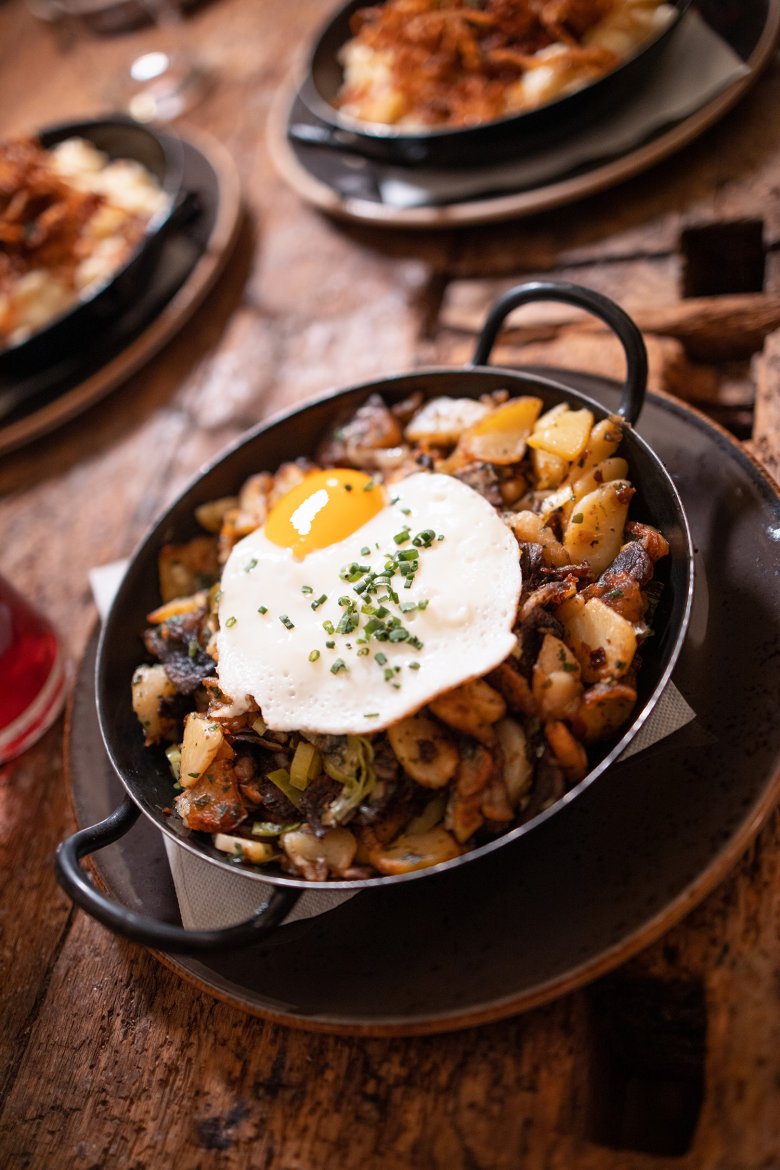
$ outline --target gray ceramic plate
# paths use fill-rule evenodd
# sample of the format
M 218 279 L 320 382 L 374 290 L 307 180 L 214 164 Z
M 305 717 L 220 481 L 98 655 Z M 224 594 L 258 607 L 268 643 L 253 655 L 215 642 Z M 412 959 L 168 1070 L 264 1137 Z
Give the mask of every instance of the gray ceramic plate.
M 676 402 L 650 395 L 638 429 L 666 463 L 682 496 L 698 551 L 696 598 L 689 633 L 673 679 L 698 716 L 695 722 L 612 769 L 574 802 L 526 837 L 475 864 L 423 882 L 366 892 L 321 917 L 281 927 L 267 944 L 213 958 L 163 959 L 180 976 L 251 1013 L 310 1029 L 377 1034 L 406 1034 L 442 1031 L 495 1019 L 543 1003 L 611 969 L 663 933 L 718 883 L 758 830 L 780 794 L 780 731 L 774 706 L 780 689 L 778 561 L 780 554 L 780 497 L 775 486 L 728 436 Z M 95 638 L 80 669 L 70 717 L 66 756 L 78 825 L 94 824 L 119 804 L 124 791 L 104 755 L 95 712 L 93 685 Z M 129 835 L 92 862 L 103 885 L 120 900 L 155 916 L 178 922 L 177 906 L 160 834 L 144 817 Z M 619 392 L 604 380 L 567 373 L 566 382 L 614 408 Z

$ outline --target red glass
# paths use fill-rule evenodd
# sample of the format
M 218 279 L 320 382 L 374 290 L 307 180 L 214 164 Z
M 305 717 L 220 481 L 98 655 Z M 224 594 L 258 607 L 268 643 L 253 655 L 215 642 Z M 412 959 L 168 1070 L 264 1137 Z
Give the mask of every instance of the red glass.
M 56 634 L 50 623 L 0 576 L 0 765 L 19 754 L 39 738 L 59 714 L 65 697 L 66 679 L 63 657 Z

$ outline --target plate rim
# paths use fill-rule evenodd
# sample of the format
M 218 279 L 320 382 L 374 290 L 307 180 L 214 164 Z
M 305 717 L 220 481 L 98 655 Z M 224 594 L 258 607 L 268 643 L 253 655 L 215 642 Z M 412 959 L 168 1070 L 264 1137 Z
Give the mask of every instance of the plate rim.
M 527 217 L 565 205 L 605 190 L 639 174 L 676 153 L 724 117 L 755 84 L 771 60 L 780 32 L 780 0 L 769 0 L 766 20 L 754 50 L 745 62 L 750 72 L 716 95 L 697 110 L 647 142 L 614 159 L 595 165 L 584 174 L 560 178 L 530 189 L 435 205 L 402 209 L 355 197 L 341 195 L 327 183 L 313 175 L 303 164 L 287 139 L 287 127 L 297 95 L 295 70 L 278 90 L 269 111 L 267 140 L 270 157 L 282 178 L 307 202 L 340 220 L 386 228 L 430 230 L 482 225 Z
M 721 884 L 768 821 L 780 798 L 780 768 L 767 777 L 762 793 L 729 839 L 713 854 L 710 863 L 659 910 L 600 953 L 535 986 L 470 1009 L 430 1014 L 414 1021 L 395 1016 L 384 1020 L 351 1020 L 323 1013 L 316 1016 L 295 1013 L 253 1002 L 231 988 L 220 973 L 206 974 L 208 967 L 197 958 L 174 957 L 150 948 L 150 953 L 166 967 L 196 989 L 251 1016 L 307 1032 L 345 1036 L 386 1037 L 436 1035 L 491 1023 L 544 1005 L 581 988 L 631 959 L 675 926 Z M 780 486 L 764 466 L 728 431 L 699 410 L 664 392 L 653 392 L 647 397 L 711 432 L 726 443 L 731 453 L 780 505 Z M 79 824 L 71 763 L 78 686 L 74 686 L 69 697 L 64 730 L 64 769 L 67 795 L 74 818 Z M 100 887 L 110 895 L 114 893 L 102 872 L 98 857 L 90 857 L 87 862 Z M 96 650 L 99 625 L 97 621 L 87 640 L 79 668 L 82 673 L 88 656 Z M 597 375 L 590 375 L 598 381 L 610 381 Z M 98 743 L 103 746 L 96 720 Z

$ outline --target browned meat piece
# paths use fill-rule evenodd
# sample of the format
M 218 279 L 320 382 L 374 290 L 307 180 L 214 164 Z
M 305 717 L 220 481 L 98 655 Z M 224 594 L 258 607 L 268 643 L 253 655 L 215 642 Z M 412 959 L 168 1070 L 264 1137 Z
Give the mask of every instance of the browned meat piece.
M 189 694 L 194 692 L 204 679 L 214 674 L 216 661 L 200 647 L 199 637 L 202 625 L 207 616 L 207 610 L 198 610 L 171 618 L 162 624 L 148 628 L 144 634 L 144 643 L 148 651 L 164 664 L 166 673 L 180 694 Z
M 335 429 L 320 449 L 317 461 L 326 466 L 348 466 L 361 467 L 366 466 L 366 454 L 377 449 L 385 449 L 399 446 L 404 439 L 400 424 L 377 394 L 370 396 L 348 421 Z
M 668 554 L 670 545 L 663 535 L 651 526 L 635 521 L 630 521 L 626 526 L 626 531 L 632 538 L 640 543 L 654 563 Z
M 459 479 L 475 490 L 497 509 L 502 509 L 504 505 L 500 480 L 493 465 L 482 462 L 472 462 L 454 471 L 453 477 Z

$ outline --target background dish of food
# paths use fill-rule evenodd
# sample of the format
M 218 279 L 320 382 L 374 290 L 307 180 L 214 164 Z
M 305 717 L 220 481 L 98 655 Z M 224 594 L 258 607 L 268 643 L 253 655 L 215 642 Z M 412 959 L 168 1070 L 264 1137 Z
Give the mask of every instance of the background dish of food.
M 318 133 L 301 131 L 302 141 L 400 165 L 467 166 L 511 156 L 575 130 L 621 100 L 651 69 L 675 32 L 691 0 L 675 0 L 672 17 L 663 30 L 615 68 L 581 88 L 531 109 L 473 125 L 408 129 L 401 125 L 361 122 L 340 112 L 335 106 L 344 81 L 341 55 L 344 44 L 351 38 L 351 18 L 364 4 L 359 0 L 350 0 L 318 34 L 299 89 L 300 99 L 325 128 Z
M 584 131 L 582 136 L 597 140 L 573 168 L 565 159 L 563 167 L 552 156 L 562 153 L 569 139 L 533 154 L 543 174 L 528 175 L 525 164 L 486 165 L 468 168 L 400 168 L 343 151 L 319 149 L 316 145 L 323 123 L 307 109 L 294 89 L 280 90 L 271 113 L 269 141 L 277 169 L 302 198 L 338 218 L 393 228 L 440 229 L 502 221 L 535 214 L 602 191 L 641 172 L 681 150 L 726 114 L 747 92 L 771 60 L 780 25 L 780 6 L 776 0 L 751 0 L 737 13 L 712 4 L 689 14 L 685 26 L 694 15 L 743 65 L 740 75 L 722 87 L 706 91 L 676 114 L 604 154 L 599 132 L 611 130 L 611 120 L 601 118 Z M 422 190 L 413 202 L 399 203 L 391 181 L 399 170 L 407 187 L 424 181 L 426 172 L 437 179 L 437 191 Z M 637 101 L 627 98 L 622 105 L 625 116 L 637 117 Z M 653 75 L 638 89 L 637 100 L 657 84 Z M 668 51 L 674 60 L 683 31 Z M 664 77 L 667 55 L 655 73 Z
M 105 323 L 93 345 L 87 351 L 70 350 L 67 357 L 24 378 L 0 379 L 0 454 L 18 448 L 59 427 L 121 385 L 186 324 L 220 276 L 232 252 L 242 220 L 240 184 L 234 161 L 216 140 L 189 129 L 187 139 L 181 139 L 183 162 L 183 189 L 192 201 L 189 212 L 161 239 L 159 262 L 117 317 Z
M 139 165 L 156 181 L 164 200 L 164 206 L 151 217 L 142 236 L 118 268 L 112 268 L 109 275 L 104 271 L 69 308 L 54 309 L 55 315 L 47 314 L 38 328 L 0 350 L 0 382 L 17 381 L 32 376 L 66 358 L 77 350 L 87 349 L 95 342 L 100 330 L 125 309 L 144 282 L 151 278 L 166 233 L 174 228 L 185 207 L 182 198 L 183 159 L 181 142 L 175 136 L 157 131 L 122 117 L 87 122 L 67 123 L 41 131 L 36 138 L 46 150 L 75 139 L 82 139 L 111 160 L 126 160 Z

